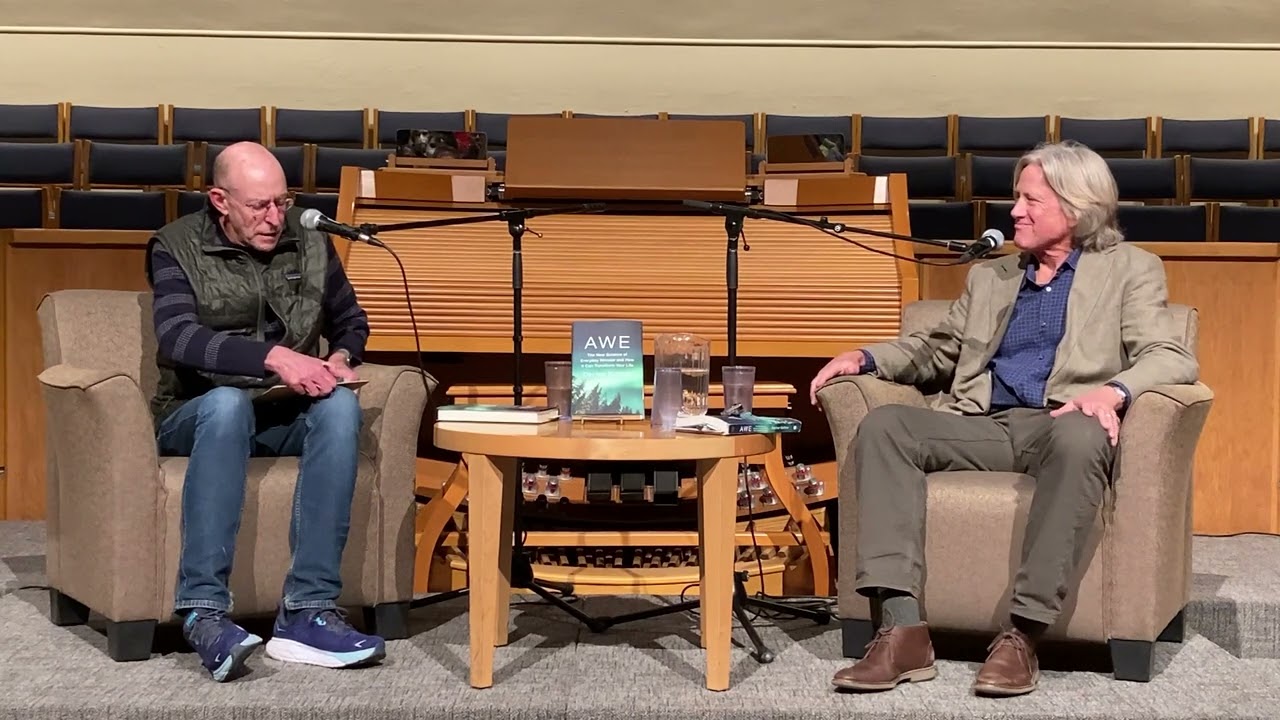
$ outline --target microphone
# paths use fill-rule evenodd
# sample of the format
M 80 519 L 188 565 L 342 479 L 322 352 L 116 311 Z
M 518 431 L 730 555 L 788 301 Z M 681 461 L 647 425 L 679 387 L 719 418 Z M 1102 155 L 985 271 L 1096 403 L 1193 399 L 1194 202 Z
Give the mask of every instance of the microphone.
M 992 228 L 985 231 L 977 241 L 969 245 L 962 254 L 960 260 L 961 262 L 978 259 L 1002 247 L 1005 241 L 1003 233 L 997 229 Z
M 316 230 L 343 237 L 348 239 L 381 247 L 382 243 L 370 235 L 355 227 L 337 222 L 327 217 L 319 210 L 312 208 L 302 211 L 300 218 L 300 223 L 305 229 Z

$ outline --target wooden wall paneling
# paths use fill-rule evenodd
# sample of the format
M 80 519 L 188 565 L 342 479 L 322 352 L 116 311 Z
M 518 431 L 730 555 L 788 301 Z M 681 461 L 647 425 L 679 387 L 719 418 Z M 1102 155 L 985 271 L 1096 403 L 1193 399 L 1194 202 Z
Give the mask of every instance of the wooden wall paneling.
M 1215 402 L 1197 448 L 1194 485 L 1194 531 L 1199 534 L 1220 535 L 1250 532 L 1280 534 L 1280 329 L 1276 309 L 1280 300 L 1280 245 L 1255 243 L 1141 243 L 1143 247 L 1163 257 L 1171 301 L 1199 309 L 1198 357 L 1201 367 L 1201 380 L 1215 391 Z M 922 266 L 922 296 L 926 299 L 951 299 L 961 295 L 969 266 L 944 267 Z
M 146 290 L 144 251 L 150 233 L 130 231 L 16 230 L 0 232 L 4 247 L 4 383 L 6 387 L 4 402 L 6 455 L 5 519 L 39 520 L 45 516 L 45 419 L 42 395 L 37 377 L 44 366 L 36 310 L 45 294 L 60 289 L 80 288 Z
M 527 237 L 524 243 L 523 345 L 528 353 L 564 353 L 569 351 L 572 320 L 623 317 L 643 320 L 647 354 L 657 333 L 690 331 L 711 339 L 715 355 L 726 355 L 725 234 L 720 218 L 695 216 L 567 215 L 536 218 L 529 225 L 545 237 Z M 744 229 L 751 251 L 739 251 L 738 351 L 741 356 L 828 357 L 855 345 L 893 337 L 898 332 L 902 291 L 898 269 L 892 257 L 861 251 L 815 230 L 748 218 Z M 457 352 L 509 352 L 512 334 L 511 241 L 504 223 L 485 223 L 380 235 L 405 264 L 424 349 Z M 371 320 L 371 351 L 412 351 L 414 346 L 400 272 L 389 254 L 380 249 L 356 243 L 349 248 L 345 267 Z M 354 221 L 382 224 L 447 215 L 440 212 L 361 208 Z M 888 214 L 830 219 L 891 231 Z M 894 252 L 894 241 L 863 236 L 858 241 L 884 252 Z

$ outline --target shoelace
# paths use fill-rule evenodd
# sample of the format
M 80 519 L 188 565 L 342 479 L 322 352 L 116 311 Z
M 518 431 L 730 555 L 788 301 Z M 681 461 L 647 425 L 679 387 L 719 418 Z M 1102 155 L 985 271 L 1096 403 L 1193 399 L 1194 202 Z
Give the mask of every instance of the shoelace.
M 892 626 L 882 626 L 877 630 L 875 635 L 865 648 L 865 654 L 869 655 L 876 646 L 889 643 L 889 636 L 893 628 Z
M 1030 649 L 1026 638 L 1019 631 L 1012 629 L 1004 631 L 993 640 L 988 647 L 988 652 L 992 652 L 1002 645 L 1011 645 L 1025 656 L 1030 656 Z
M 312 622 L 323 627 L 328 631 L 337 634 L 344 634 L 352 629 L 346 618 L 347 614 L 344 610 L 337 608 L 325 608 L 315 612 L 311 619 Z
M 204 647 L 212 645 L 220 635 L 223 629 L 221 621 L 223 617 L 222 613 L 210 612 L 197 612 L 191 626 L 191 639 L 194 644 Z

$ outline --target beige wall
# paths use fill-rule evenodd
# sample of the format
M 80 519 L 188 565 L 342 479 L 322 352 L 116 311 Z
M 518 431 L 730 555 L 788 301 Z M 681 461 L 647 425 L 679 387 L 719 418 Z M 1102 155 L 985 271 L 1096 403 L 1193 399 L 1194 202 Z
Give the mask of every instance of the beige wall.
M 814 114 L 1056 114 L 1089 116 L 1280 117 L 1280 14 L 1271 0 L 1171 4 L 1154 0 L 1063 0 L 1028 4 L 1013 11 L 1006 0 L 965 3 L 862 0 L 780 3 L 773 0 L 600 2 L 593 0 L 499 0 L 453 4 L 441 18 L 423 11 L 434 4 L 411 0 L 315 0 L 265 4 L 228 0 L 168 4 L 154 0 L 64 0 L 56 4 L 0 0 L 0 102 L 54 102 L 114 105 L 169 103 L 202 106 L 377 107 L 420 110 L 474 109 L 513 112 L 768 112 Z
M 1280 15 L 1273 0 L 1040 0 L 1034 2 L 1001 0 L 675 0 L 485 0 L 446 3 L 417 0 L 293 0 L 273 3 L 254 0 L 200 0 L 196 3 L 159 0 L 0 0 L 0 24 L 15 26 L 76 26 L 122 28 L 201 28 L 215 30 L 240 30 L 600 37 L 825 39 L 885 41 L 889 40 L 1110 42 L 1280 42 Z

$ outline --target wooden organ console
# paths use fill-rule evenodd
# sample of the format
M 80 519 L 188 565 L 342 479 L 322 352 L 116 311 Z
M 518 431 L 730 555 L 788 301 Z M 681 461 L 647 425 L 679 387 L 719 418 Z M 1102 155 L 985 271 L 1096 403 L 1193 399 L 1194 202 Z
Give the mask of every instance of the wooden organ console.
M 490 216 L 503 209 L 565 207 L 592 201 L 606 204 L 603 212 L 549 215 L 529 220 L 520 248 L 522 269 L 520 382 L 523 402 L 545 402 L 541 360 L 568 358 L 573 320 L 623 317 L 643 321 L 646 356 L 651 363 L 656 334 L 691 331 L 712 341 L 714 379 L 728 351 L 727 231 L 723 217 L 683 205 L 682 200 L 729 203 L 824 217 L 854 228 L 907 233 L 906 177 L 866 177 L 847 162 L 767 167 L 750 176 L 743 124 L 733 121 L 512 117 L 504 173 L 490 161 L 416 160 L 390 156 L 385 169 L 344 168 L 337 221 L 369 230 L 422 220 Z M 738 253 L 736 348 L 740 363 L 757 365 L 756 406 L 762 413 L 808 413 L 805 432 L 782 438 L 788 449 L 750 460 L 770 489 L 773 504 L 740 512 L 740 562 L 771 595 L 789 589 L 826 596 L 833 591 L 828 508 L 839 493 L 827 425 L 808 406 L 808 381 L 838 351 L 897 336 L 901 306 L 920 297 L 916 265 L 889 255 L 914 257 L 910 242 L 846 232 L 862 249 L 812 228 L 747 217 Z M 433 404 L 514 401 L 513 238 L 507 222 L 495 221 L 379 233 L 376 237 L 391 250 L 336 238 L 346 269 L 371 322 L 370 356 L 423 352 L 425 368 L 442 382 Z M 526 502 L 527 547 L 539 579 L 574 582 L 579 594 L 634 592 L 678 594 L 697 583 L 697 537 L 690 471 L 664 484 L 672 469 L 641 468 L 646 487 L 588 487 L 593 468 L 574 468 L 558 502 Z M 419 456 L 419 495 L 429 499 L 419 511 L 418 591 L 451 590 L 465 584 L 465 466 L 430 447 L 431 414 L 427 415 Z M 824 488 L 812 496 L 792 482 L 784 458 L 806 444 L 826 449 L 826 458 L 806 463 Z M 718 385 L 712 386 L 712 407 L 723 407 Z

